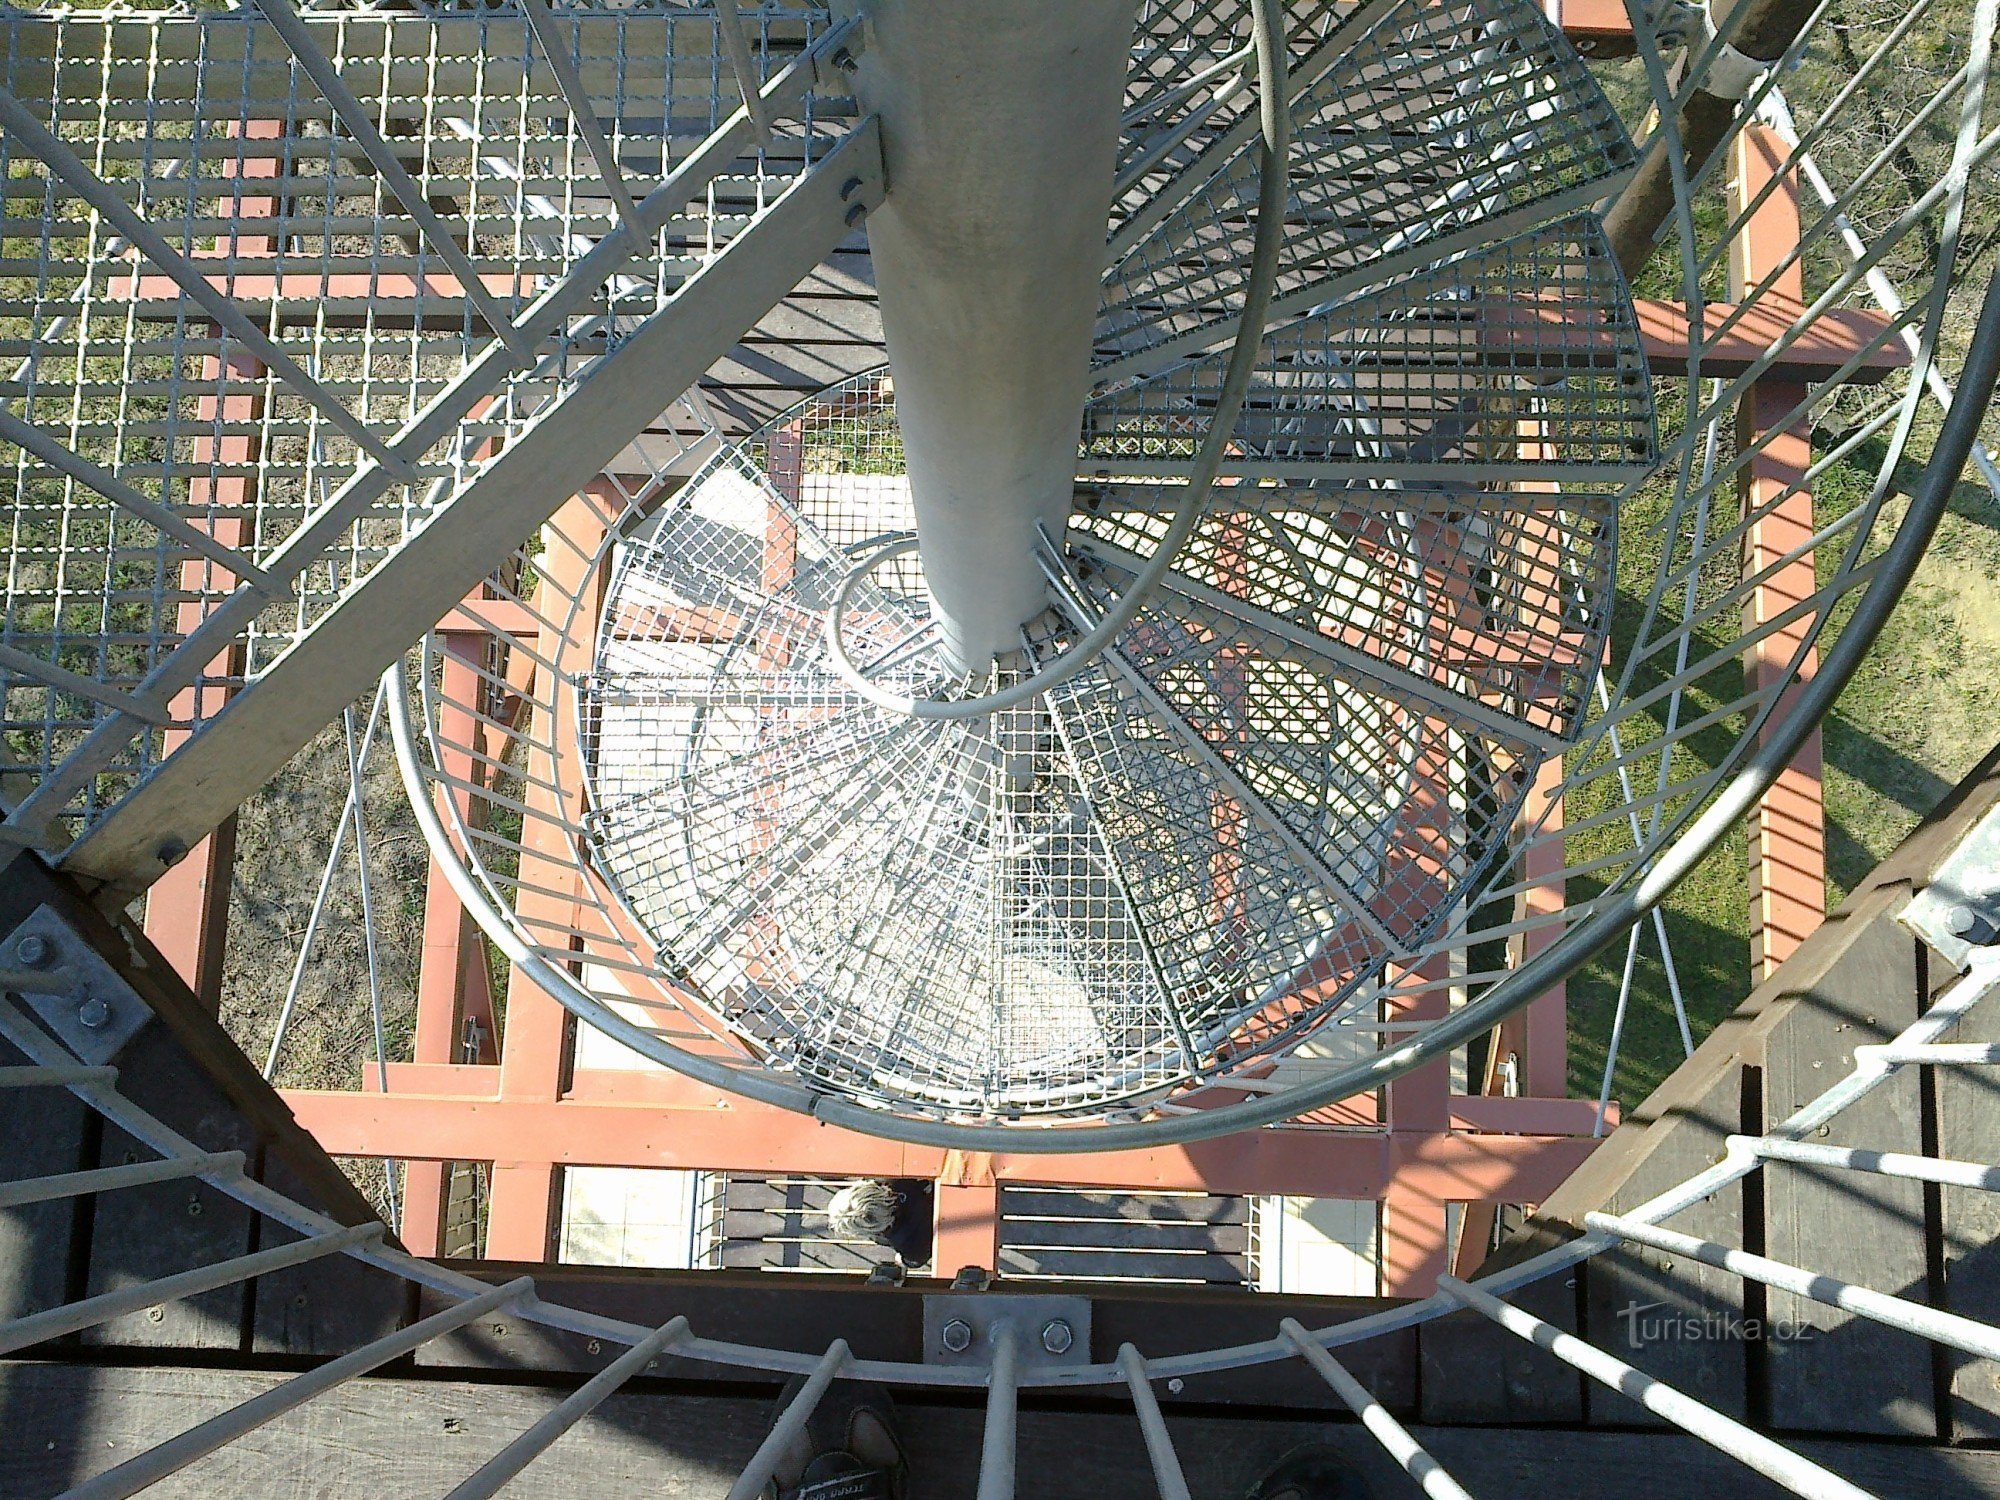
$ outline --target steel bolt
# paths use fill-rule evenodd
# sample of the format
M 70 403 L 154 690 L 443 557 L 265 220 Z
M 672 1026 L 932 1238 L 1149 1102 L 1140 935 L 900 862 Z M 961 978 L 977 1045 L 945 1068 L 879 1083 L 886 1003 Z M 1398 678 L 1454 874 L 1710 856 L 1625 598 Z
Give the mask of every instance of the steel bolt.
M 964 1320 L 955 1318 L 947 1322 L 941 1330 L 941 1340 L 944 1348 L 950 1353 L 962 1353 L 970 1347 L 973 1335 L 972 1327 Z
M 1976 919 L 1976 914 L 1969 906 L 1958 904 L 1950 907 L 1945 914 L 1948 929 L 1952 934 L 1962 936 L 1969 934 L 1973 929 Z
M 99 1029 L 105 1026 L 111 1018 L 110 1008 L 102 998 L 88 997 L 79 1004 L 76 1013 L 76 1018 L 81 1025 L 89 1029 Z
M 25 967 L 39 968 L 51 958 L 51 946 L 46 938 L 36 933 L 20 937 L 15 946 L 16 959 Z
M 1044 1350 L 1053 1355 L 1062 1355 L 1069 1351 L 1074 1342 L 1074 1334 L 1070 1324 L 1063 1319 L 1055 1319 L 1046 1324 L 1042 1331 L 1041 1339 Z

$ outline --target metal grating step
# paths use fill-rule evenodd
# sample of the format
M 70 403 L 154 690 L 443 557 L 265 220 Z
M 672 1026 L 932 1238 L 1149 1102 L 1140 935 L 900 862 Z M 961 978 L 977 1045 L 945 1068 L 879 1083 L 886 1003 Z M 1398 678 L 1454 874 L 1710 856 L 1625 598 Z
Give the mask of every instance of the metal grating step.
M 1251 1202 L 1239 1196 L 1180 1193 L 1114 1193 L 1046 1187 L 1004 1188 L 1001 1195 L 1000 1270 L 1005 1277 L 1035 1280 L 1076 1279 L 1156 1282 L 1243 1287 L 1253 1284 Z
M 721 1209 L 709 1264 L 719 1268 L 830 1273 L 866 1273 L 880 1263 L 894 1259 L 890 1251 L 871 1242 L 835 1238 L 828 1230 L 827 1208 L 834 1195 L 853 1179 L 790 1176 L 780 1177 L 730 1175 L 719 1197 Z

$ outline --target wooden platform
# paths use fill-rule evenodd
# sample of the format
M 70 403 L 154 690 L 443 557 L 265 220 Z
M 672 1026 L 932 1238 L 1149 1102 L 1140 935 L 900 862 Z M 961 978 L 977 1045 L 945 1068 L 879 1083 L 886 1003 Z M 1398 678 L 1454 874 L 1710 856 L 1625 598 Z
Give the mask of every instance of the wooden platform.
M 1884 1041 L 1911 1023 L 1956 974 L 1895 918 L 1944 857 L 2000 798 L 2000 751 L 1996 751 L 1626 1122 L 1543 1207 L 1508 1259 L 1580 1229 L 1587 1212 L 1626 1210 L 1716 1161 L 1727 1134 L 1761 1134 L 1850 1071 L 1855 1046 Z M 2000 1382 L 1992 1365 L 1963 1356 L 1936 1356 L 1922 1341 L 1801 1298 L 1752 1286 L 1747 1299 L 1736 1277 L 1650 1252 L 1606 1254 L 1582 1267 L 1574 1312 L 1578 1331 L 1755 1425 L 1788 1431 L 1893 1436 L 1961 1442 L 2000 1440 Z M 2000 1219 L 1988 1194 L 1849 1172 L 1774 1166 L 1673 1219 L 1673 1228 L 1988 1321 L 2000 1316 Z M 1821 1130 L 1829 1144 L 1989 1161 L 2000 1159 L 2000 1114 L 1993 1081 L 1909 1068 Z M 1656 1420 L 1622 1397 L 1591 1389 L 1584 1410 L 1590 1423 L 1647 1424 Z M 1627 1332 L 1641 1316 L 1683 1331 L 1632 1350 Z M 1990 1002 L 1952 1040 L 2000 1040 Z M 1694 1327 L 1730 1329 L 1752 1319 L 1763 1336 L 1683 1336 Z
M 239 1495 L 264 1500 L 365 1496 L 372 1500 L 434 1500 L 562 1398 L 559 1389 L 394 1377 L 357 1381 L 148 1492 L 183 1500 Z M 0 1364 L 0 1394 L 7 1398 L 9 1460 L 0 1475 L 8 1496 L 42 1496 L 139 1451 L 163 1429 L 182 1427 L 268 1388 L 281 1377 L 264 1371 Z M 766 1396 L 693 1394 L 653 1385 L 618 1393 L 516 1481 L 519 1494 L 581 1500 L 720 1496 L 750 1456 L 770 1420 Z M 1784 1493 L 1724 1456 L 1682 1437 L 1640 1433 L 1416 1427 L 1413 1434 L 1477 1496 L 1547 1500 L 1764 1500 Z M 1019 1416 L 1019 1494 L 1032 1500 L 1152 1500 L 1157 1495 L 1135 1424 L 1126 1413 L 1030 1404 Z M 1235 1500 L 1280 1456 L 1304 1442 L 1330 1442 L 1368 1476 L 1383 1500 L 1417 1492 L 1356 1424 L 1254 1416 L 1174 1415 L 1169 1419 L 1192 1492 L 1200 1500 Z M 1804 1443 L 1801 1450 L 1889 1500 L 2000 1493 L 2000 1454 L 1829 1441 Z M 971 1500 L 983 1417 L 976 1405 L 905 1400 L 898 1411 L 911 1462 L 913 1500 Z

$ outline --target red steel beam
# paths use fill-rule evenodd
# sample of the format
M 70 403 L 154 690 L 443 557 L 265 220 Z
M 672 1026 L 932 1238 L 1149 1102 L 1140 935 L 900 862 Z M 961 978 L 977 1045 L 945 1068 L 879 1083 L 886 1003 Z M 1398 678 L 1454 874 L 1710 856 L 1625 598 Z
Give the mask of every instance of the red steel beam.
M 1807 325 L 1773 365 L 1773 374 L 1787 374 L 1808 382 L 1827 381 L 1861 350 L 1870 350 L 1846 383 L 1870 386 L 1909 364 L 1908 352 L 1898 339 L 1886 339 L 1891 320 L 1876 310 L 1828 309 Z M 1700 366 L 1703 376 L 1739 376 L 1793 328 L 1806 311 L 1800 294 L 1776 288 L 1760 296 L 1724 334 L 1715 331 L 1738 310 L 1735 303 L 1709 303 L 1703 309 L 1704 331 Z M 1654 374 L 1686 375 L 1689 319 L 1683 304 L 1642 300 L 1636 304 L 1640 336 Z
M 763 1111 L 766 1107 L 677 1073 L 659 1069 L 575 1068 L 561 1098 L 568 1103 L 641 1107 L 658 1111 Z M 1447 1104 L 1452 1129 L 1522 1135 L 1591 1135 L 1595 1121 L 1595 1102 L 1587 1099 L 1452 1095 Z M 497 1102 L 502 1098 L 498 1071 L 491 1065 L 390 1063 L 387 1069 L 390 1096 L 419 1095 Z M 1369 1109 L 1355 1112 L 1347 1123 L 1373 1131 L 1373 1103 Z M 361 1092 L 380 1096 L 371 1064 L 362 1070 Z
M 1608 361 L 1614 336 L 1597 311 L 1574 298 L 1516 298 L 1487 304 L 1478 322 L 1475 349 L 1521 361 L 1571 362 L 1600 348 Z M 1831 379 L 1850 359 L 1867 351 L 1846 379 L 1850 384 L 1873 385 L 1909 363 L 1908 351 L 1888 334 L 1891 320 L 1877 310 L 1831 309 L 1819 313 L 1778 357 L 1772 368 L 1812 382 Z M 1704 304 L 1700 365 L 1703 376 L 1738 376 L 1769 352 L 1805 315 L 1806 305 L 1798 294 L 1778 288 L 1762 294 L 1737 318 L 1738 303 Z M 1642 298 L 1634 303 L 1639 340 L 1654 374 L 1685 376 L 1688 370 L 1690 319 L 1684 303 Z M 1463 337 L 1443 329 L 1439 341 Z
M 467 1018 L 477 1020 L 481 1032 L 479 1061 L 498 1063 L 497 1038 L 490 978 L 480 933 L 433 858 L 427 870 L 413 1052 L 419 1064 L 452 1064 L 464 1054 Z M 488 639 L 484 633 L 446 632 L 443 637 L 442 730 L 438 741 L 445 772 L 457 783 L 476 785 L 483 781 L 481 768 L 467 748 L 477 736 L 471 705 L 481 689 L 478 671 Z M 410 1161 L 405 1168 L 402 1238 L 412 1253 L 428 1256 L 442 1253 L 447 1175 L 442 1163 Z M 438 798 L 454 797 L 460 818 L 477 818 L 481 807 L 469 791 L 441 792 Z
M 1818 590 L 1813 552 L 1798 552 L 1814 533 L 1814 501 L 1805 484 L 1811 460 L 1811 423 L 1803 418 L 1774 430 L 1807 396 L 1807 379 L 1790 369 L 1761 377 L 1738 403 L 1738 451 L 1776 434 L 1739 472 L 1738 484 L 1745 513 L 1762 512 L 1744 539 L 1744 573 L 1771 572 L 1751 590 L 1743 615 L 1746 630 L 1755 630 L 1807 600 Z M 1826 876 L 1822 737 L 1817 726 L 1752 812 L 1748 835 L 1752 984 L 1768 978 L 1825 918 Z M 1739 212 L 1776 177 L 1780 183 L 1752 213 L 1731 246 L 1730 280 L 1738 296 L 1778 269 L 1796 246 L 1800 235 L 1799 185 L 1784 141 L 1764 126 L 1749 125 L 1732 145 L 1732 197 Z M 1752 689 L 1778 687 L 1789 697 L 1813 674 L 1817 656 L 1807 653 L 1795 682 L 1785 683 L 1787 669 L 1807 637 L 1813 618 L 1807 614 L 1755 642 L 1746 652 L 1746 685 Z M 1781 298 L 1796 299 L 1803 293 L 1803 271 L 1796 260 L 1779 274 L 1772 288 Z
M 1538 919 L 1542 924 L 1518 935 L 1516 968 L 1526 964 L 1560 937 L 1563 929 L 1556 920 L 1566 905 L 1566 846 L 1560 837 L 1564 808 L 1560 794 L 1564 773 L 1562 757 L 1553 755 L 1538 768 L 1521 820 L 1522 829 L 1537 833 L 1522 855 L 1522 878 L 1527 887 L 1515 901 L 1519 919 Z M 1521 1064 L 1520 1087 L 1525 1094 L 1554 1100 L 1568 1093 L 1566 985 L 1559 982 L 1520 1013 L 1519 1022 L 1509 1037 L 1516 1045 Z
M 729 1108 L 677 1109 L 648 1104 L 295 1090 L 282 1095 L 301 1123 L 334 1154 L 414 1160 L 549 1160 L 560 1166 L 676 1167 L 751 1174 L 805 1171 L 826 1175 L 948 1179 L 946 1151 L 894 1142 L 822 1124 L 806 1116 L 737 1100 Z M 1595 1143 L 1588 1137 L 1272 1128 L 1207 1142 L 1145 1151 L 1065 1154 L 1003 1153 L 990 1157 L 994 1182 L 1042 1183 L 1094 1188 L 1375 1199 L 1401 1174 L 1419 1194 L 1444 1201 L 1539 1202 L 1588 1155 Z
M 195 465 L 213 464 L 222 476 L 190 479 L 186 501 L 190 520 L 226 546 L 245 552 L 252 547 L 256 480 L 251 477 L 262 445 L 254 433 L 244 432 L 262 413 L 255 387 L 265 370 L 257 361 L 238 354 L 225 364 L 215 356 L 204 357 L 200 381 L 211 390 L 197 400 L 197 427 L 212 429 L 193 440 L 191 455 Z M 220 1012 L 235 856 L 236 820 L 232 815 L 176 863 L 147 891 L 143 930 L 210 1011 Z M 180 564 L 180 586 L 191 596 L 178 606 L 176 628 L 184 636 L 199 626 L 214 600 L 227 594 L 240 581 L 207 559 L 192 556 Z M 176 725 L 192 725 L 218 712 L 228 691 L 221 683 L 203 682 L 177 693 L 169 708 Z M 276 245 L 268 236 L 251 236 L 234 227 L 226 238 L 196 256 L 269 255 Z M 276 157 L 246 157 L 223 164 L 224 177 L 247 180 L 275 178 L 281 167 Z M 237 194 L 235 216 L 244 228 L 277 214 L 274 197 Z M 230 680 L 242 675 L 245 653 L 240 645 L 227 648 L 211 663 L 207 676 Z M 282 134 L 282 121 L 256 120 L 232 124 L 230 134 L 253 140 L 275 139 Z M 191 728 L 171 728 L 164 734 L 164 752 L 170 754 L 193 733 Z M 216 395 L 226 382 L 252 388 Z
M 496 1133 L 479 1149 L 460 1158 L 492 1160 L 486 1251 L 489 1258 L 541 1261 L 551 1254 L 556 1223 L 558 1180 L 555 1162 L 545 1143 L 533 1134 Z M 569 1048 L 569 1013 L 517 965 L 510 971 L 499 1073 L 502 1096 L 531 1105 L 552 1102 L 561 1094 Z M 520 871 L 524 887 L 518 898 L 522 919 L 575 928 L 579 918 L 578 874 L 558 831 L 568 823 L 564 809 L 552 806 L 554 777 L 545 743 L 539 736 L 530 746 L 529 801 Z M 547 548 L 535 612 L 544 618 L 535 636 L 537 654 L 543 661 L 557 661 L 565 644 L 552 618 L 562 612 L 552 602 L 579 596 L 587 580 L 584 575 L 602 528 L 594 502 L 580 495 L 561 508 L 546 529 L 570 539 L 571 546 Z
M 935 1186 L 934 1240 L 932 1262 L 935 1274 L 949 1277 L 968 1267 L 999 1270 L 1001 1217 L 999 1184 L 994 1175 L 992 1158 L 986 1153 L 946 1152 Z
M 468 597 L 443 618 L 436 628 L 442 633 L 486 634 L 505 636 L 526 643 L 534 641 L 543 624 L 534 609 L 517 601 L 480 597 Z

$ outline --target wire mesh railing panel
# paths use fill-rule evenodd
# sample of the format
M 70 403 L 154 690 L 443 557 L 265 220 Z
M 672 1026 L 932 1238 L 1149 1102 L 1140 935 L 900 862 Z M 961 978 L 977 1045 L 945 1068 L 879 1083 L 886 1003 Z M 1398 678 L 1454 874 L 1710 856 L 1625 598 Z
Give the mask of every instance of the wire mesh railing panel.
M 7 275 L 0 305 L 0 440 L 22 496 L 10 532 L 6 738 L 13 755 L 48 784 L 27 837 L 60 845 L 350 592 L 734 238 L 847 128 L 852 109 L 810 100 L 763 146 L 690 179 L 690 195 L 648 214 L 644 244 L 625 239 L 617 194 L 671 180 L 737 107 L 712 12 L 562 14 L 551 23 L 567 54 L 561 75 L 521 11 L 483 11 L 444 17 L 357 13 L 296 21 L 337 79 L 337 97 L 320 91 L 273 28 L 246 13 L 118 17 L 11 15 L 5 21 Z M 820 32 L 815 15 L 772 13 L 757 19 L 763 67 L 775 74 Z M 130 695 L 170 677 L 126 737 L 110 733 L 121 702 L 91 701 L 28 657 Z M 611 126 L 620 184 L 600 176 L 562 75 Z
M 1317 79 L 1308 73 L 1292 105 L 1294 178 L 1274 307 L 1281 314 L 1306 312 L 1398 267 L 1432 265 L 1453 252 L 1555 219 L 1614 191 L 1632 156 L 1625 132 L 1585 67 L 1536 6 L 1482 1 L 1447 5 L 1404 3 L 1363 6 L 1327 45 L 1335 60 Z M 1156 198 L 1153 211 L 1127 220 L 1111 237 L 1112 260 L 1098 332 L 1099 370 L 1108 378 L 1154 370 L 1228 339 L 1240 309 L 1260 174 L 1253 138 L 1220 139 Z
M 675 971 L 766 1055 L 810 1078 L 886 1098 L 913 1091 L 955 1107 L 994 1111 L 1162 1083 L 1169 1035 L 1135 923 L 1105 862 L 1072 774 L 1022 771 L 1051 729 L 1035 709 L 976 726 L 918 729 L 864 702 L 827 669 L 820 625 L 828 592 L 847 564 L 827 538 L 855 528 L 835 475 L 800 477 L 797 507 L 734 461 L 720 461 L 619 550 L 585 705 L 591 722 L 589 843 L 599 866 Z M 891 580 L 860 605 L 854 636 L 869 657 L 901 656 L 915 686 L 940 679 L 919 599 Z M 851 402 L 830 402 L 827 432 L 811 417 L 774 440 L 818 456 L 854 439 Z M 872 523 L 904 506 L 878 462 L 861 460 L 855 497 Z M 853 921 L 863 911 L 870 933 L 857 947 Z

